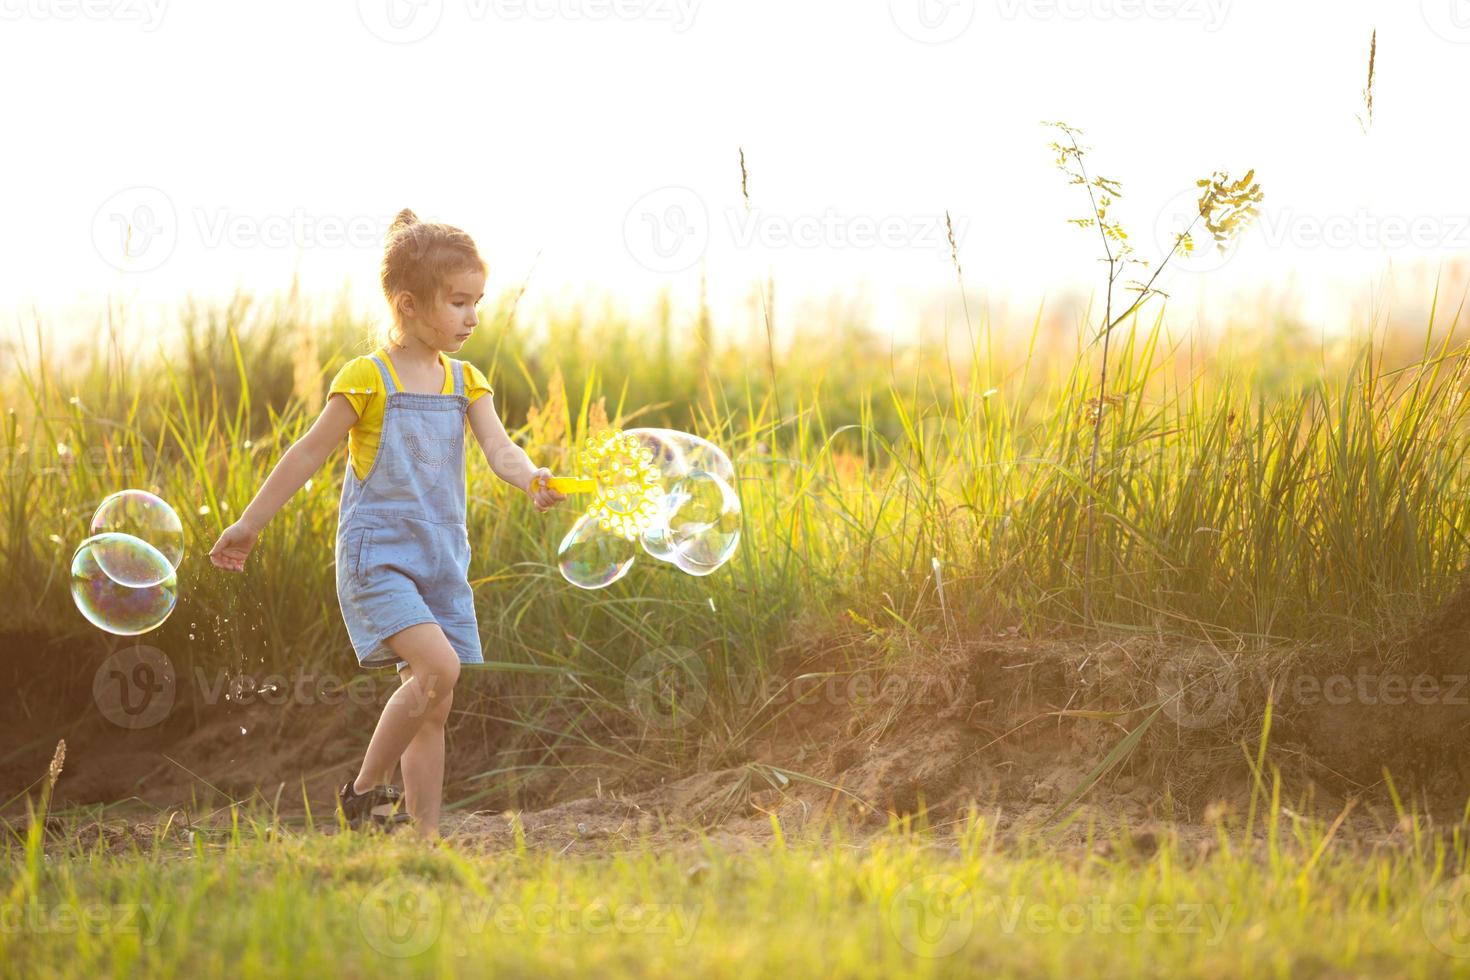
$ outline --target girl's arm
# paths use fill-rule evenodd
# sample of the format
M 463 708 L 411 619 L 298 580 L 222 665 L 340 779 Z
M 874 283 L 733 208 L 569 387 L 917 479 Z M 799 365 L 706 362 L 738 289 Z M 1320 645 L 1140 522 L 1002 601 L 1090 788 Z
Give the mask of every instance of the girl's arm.
M 494 473 L 504 481 L 529 493 L 538 511 L 545 511 L 565 498 L 564 494 L 543 485 L 543 478 L 549 479 L 552 475 L 548 468 L 536 467 L 526 452 L 511 440 L 494 408 L 493 393 L 480 397 L 468 407 L 468 419 L 472 432 Z
M 211 562 L 222 569 L 240 571 L 264 527 L 280 508 L 320 469 L 334 449 L 339 446 L 357 420 L 357 414 L 345 397 L 338 394 L 329 398 L 321 414 L 309 431 L 290 447 L 277 463 L 251 502 L 235 523 L 224 530 L 210 553 Z

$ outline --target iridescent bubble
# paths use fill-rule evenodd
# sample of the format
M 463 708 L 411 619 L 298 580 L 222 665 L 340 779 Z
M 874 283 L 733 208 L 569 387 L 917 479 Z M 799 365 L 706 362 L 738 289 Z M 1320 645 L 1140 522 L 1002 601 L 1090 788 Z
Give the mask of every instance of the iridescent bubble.
M 675 552 L 672 544 L 668 539 L 666 524 L 661 519 L 658 523 L 644 531 L 640 538 L 640 542 L 645 552 L 656 559 L 663 561 L 672 561 Z
M 682 476 L 685 469 L 682 463 L 682 453 L 676 443 L 671 437 L 682 435 L 674 430 L 649 428 L 624 429 L 625 434 L 634 436 L 650 452 L 652 461 L 666 481 Z
M 146 541 L 124 534 L 110 532 L 86 538 L 76 549 L 71 568 L 71 592 L 77 608 L 95 626 L 116 635 L 138 635 L 156 628 L 172 613 L 177 600 L 177 581 L 174 571 L 165 555 Z M 110 567 L 119 569 L 126 580 L 152 580 L 152 584 L 139 587 L 126 585 L 111 576 L 100 564 L 99 555 L 108 554 Z
M 566 580 L 577 587 L 590 590 L 606 587 L 626 575 L 633 565 L 636 547 L 634 542 L 600 526 L 597 516 L 585 512 L 576 521 L 561 542 L 558 549 L 558 562 L 561 573 Z
M 652 452 L 655 463 L 667 482 L 677 481 L 696 468 L 712 473 L 731 484 L 735 478 L 734 467 L 727 455 L 711 442 L 695 435 L 677 430 L 658 428 L 635 428 L 624 431 L 636 437 Z
M 676 550 L 671 559 L 671 563 L 686 573 L 695 576 L 703 576 L 711 574 L 718 569 L 721 565 L 706 565 L 692 560 Z
M 90 527 L 92 536 L 115 534 L 145 541 L 165 557 L 166 574 L 144 580 L 140 575 L 152 575 L 157 571 L 150 563 L 137 561 L 136 553 L 117 538 L 104 538 L 95 542 L 93 548 L 95 560 L 112 579 L 124 586 L 143 587 L 160 584 L 177 568 L 184 554 L 184 538 L 182 524 L 176 512 L 162 499 L 146 491 L 131 489 L 112 494 L 105 498 L 94 513 Z
M 727 482 L 711 472 L 695 470 L 671 488 L 665 510 L 667 537 L 675 552 L 675 564 L 690 574 L 709 574 L 727 560 L 738 545 L 742 524 L 742 512 L 738 496 Z
M 732 463 L 723 450 L 706 440 L 690 437 L 693 442 L 684 449 L 684 461 L 691 471 L 700 470 L 714 475 L 729 484 L 733 484 L 735 477 L 735 471 Z

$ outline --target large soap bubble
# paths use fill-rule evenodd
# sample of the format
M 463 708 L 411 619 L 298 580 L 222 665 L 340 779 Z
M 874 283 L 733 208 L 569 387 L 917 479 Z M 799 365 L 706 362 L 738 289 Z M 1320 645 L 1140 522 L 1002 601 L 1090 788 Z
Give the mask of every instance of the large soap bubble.
M 596 589 L 605 587 L 622 578 L 632 567 L 635 554 L 635 544 L 618 534 L 600 526 L 598 518 L 593 513 L 584 513 L 577 519 L 558 547 L 558 562 L 561 573 L 568 582 L 583 589 Z
M 148 542 L 134 536 L 113 532 L 107 532 L 84 539 L 75 552 L 71 568 L 71 592 L 78 609 L 94 626 L 117 635 L 137 635 L 155 629 L 173 612 L 177 599 L 177 579 L 173 568 L 164 554 Z M 148 581 L 149 585 L 129 586 L 124 581 Z M 104 569 L 100 560 L 103 554 L 108 555 L 108 569 Z M 119 578 L 109 574 L 109 569 L 117 571 Z
M 582 468 L 593 478 L 567 482 L 585 485 L 575 492 L 598 492 L 598 497 L 564 539 L 558 553 L 561 571 L 570 583 L 586 589 L 602 588 L 628 573 L 635 552 L 605 539 L 609 532 L 638 543 L 647 554 L 696 577 L 711 574 L 728 560 L 738 545 L 742 523 L 734 466 L 723 450 L 703 438 L 677 430 L 647 427 L 596 434 L 582 454 Z M 608 511 L 629 513 L 621 522 L 608 522 Z M 628 485 L 609 494 L 606 489 L 617 485 L 620 479 Z M 601 530 L 600 536 L 587 527 L 588 521 Z M 617 456 L 611 467 L 604 461 Z
M 130 489 L 108 495 L 94 512 L 89 531 L 94 537 L 92 548 L 93 558 L 110 577 L 120 584 L 129 587 L 144 587 L 159 584 L 177 568 L 184 554 L 184 538 L 182 524 L 176 512 L 161 498 L 142 490 Z M 126 542 L 129 538 L 145 541 L 166 558 L 164 575 L 147 562 L 138 561 L 135 550 Z

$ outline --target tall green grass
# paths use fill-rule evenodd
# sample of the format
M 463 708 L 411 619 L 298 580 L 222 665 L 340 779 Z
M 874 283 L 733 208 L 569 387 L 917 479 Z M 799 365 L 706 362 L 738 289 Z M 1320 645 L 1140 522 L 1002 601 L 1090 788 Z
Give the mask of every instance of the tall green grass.
M 776 440 L 765 353 L 696 344 L 667 311 L 654 324 L 559 322 L 537 332 L 515 322 L 513 301 L 500 303 L 464 355 L 488 370 L 506 424 L 538 460 L 561 467 L 602 400 L 615 425 L 664 424 L 692 430 L 726 448 L 737 465 L 745 525 L 737 555 L 715 575 L 695 579 L 645 557 L 614 587 L 586 593 L 558 576 L 554 548 L 575 514 L 575 498 L 544 517 L 472 455 L 470 521 L 475 586 L 487 660 L 503 672 L 500 702 L 485 717 L 533 727 L 557 710 L 559 737 L 600 745 L 591 728 L 625 719 L 624 674 L 647 652 L 669 646 L 693 649 L 709 669 L 711 704 L 694 729 L 643 733 L 623 750 L 651 756 L 688 749 L 695 731 L 725 745 L 746 738 L 752 704 L 732 695 L 824 629 L 932 646 L 977 629 L 1127 629 L 1192 636 L 1247 647 L 1287 640 L 1371 637 L 1400 628 L 1453 586 L 1465 565 L 1468 352 L 1452 323 L 1426 324 L 1414 357 L 1403 358 L 1401 336 L 1366 338 L 1334 355 L 1269 337 L 1272 358 L 1236 357 L 1170 337 L 1162 317 L 1118 327 L 1095 488 L 1097 535 L 1091 571 L 1083 565 L 1096 350 L 1035 322 L 1015 331 L 984 323 L 986 359 L 953 361 L 937 350 L 901 350 L 879 359 L 860 328 L 832 347 L 797 342 L 777 366 L 786 425 Z M 0 381 L 5 404 L 0 552 L 4 629 L 97 639 L 70 603 L 67 567 L 97 501 L 123 486 L 151 488 L 175 505 L 188 529 L 179 610 L 148 639 L 178 661 L 262 672 L 301 665 L 345 675 L 355 669 L 336 605 L 331 557 L 343 458 L 339 455 L 271 523 L 243 576 L 215 571 L 205 554 L 221 528 L 242 510 L 282 452 L 309 427 L 329 375 L 364 346 L 365 326 L 337 316 L 320 325 L 297 321 L 289 305 L 239 304 L 185 316 L 187 342 L 155 356 L 106 342 L 73 359 L 34 346 Z M 1090 585 L 1092 621 L 1081 612 Z

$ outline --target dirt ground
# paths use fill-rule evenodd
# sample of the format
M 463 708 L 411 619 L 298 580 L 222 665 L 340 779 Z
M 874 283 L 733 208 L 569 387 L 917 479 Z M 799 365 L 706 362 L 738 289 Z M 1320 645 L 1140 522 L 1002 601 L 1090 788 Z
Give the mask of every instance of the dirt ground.
M 1042 828 L 1128 734 L 1145 727 L 1135 746 L 1082 797 L 1085 813 L 1146 852 L 1167 834 L 1207 852 L 1220 814 L 1245 807 L 1268 703 L 1271 707 L 1268 764 L 1279 767 L 1291 810 L 1331 818 L 1353 802 L 1343 839 L 1386 840 L 1396 833 L 1384 769 L 1402 797 L 1434 821 L 1457 821 L 1470 791 L 1469 691 L 1460 686 L 1470 661 L 1470 594 L 1468 590 L 1408 637 L 1370 649 L 1243 652 L 1141 636 L 1041 641 L 1006 635 L 940 637 L 906 652 L 903 671 L 883 671 L 868 638 L 826 636 L 790 652 L 756 738 L 721 743 L 707 736 L 682 767 L 644 765 L 617 754 L 527 737 L 492 719 L 496 678 L 470 670 L 461 681 L 450 726 L 443 834 L 462 845 L 495 850 L 517 844 L 571 853 L 617 850 L 650 839 L 671 846 L 694 846 L 703 835 L 728 848 L 758 846 L 771 837 L 773 814 L 787 835 L 839 826 L 855 841 L 920 812 L 930 828 L 958 822 L 971 806 L 992 817 L 1003 835 Z M 51 809 L 88 815 L 84 832 L 111 843 L 147 839 L 158 826 L 179 835 L 226 825 L 231 800 L 274 807 L 287 827 L 304 829 L 308 804 L 321 832 L 334 832 L 333 789 L 354 774 L 392 680 L 375 681 L 374 696 L 332 705 L 225 701 L 176 705 L 165 722 L 130 731 L 97 711 L 92 686 L 100 651 L 12 635 L 2 644 L 56 664 L 48 678 L 6 678 L 0 784 L 11 824 L 24 822 L 24 791 L 37 792 L 58 738 L 67 739 L 66 760 Z M 656 723 L 639 732 L 608 730 L 609 745 L 626 746 L 669 732 Z M 1076 844 L 1088 833 L 1085 819 L 1069 825 L 1057 838 Z

